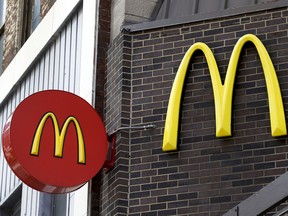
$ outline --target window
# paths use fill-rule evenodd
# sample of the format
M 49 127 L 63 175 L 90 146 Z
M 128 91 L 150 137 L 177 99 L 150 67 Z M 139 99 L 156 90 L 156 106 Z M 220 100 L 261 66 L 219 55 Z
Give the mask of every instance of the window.
M 11 211 L 11 216 L 20 216 L 21 214 L 21 201 L 19 200 L 13 207 Z
M 0 75 L 1 75 L 3 71 L 2 70 L 3 53 L 3 42 L 4 28 L 5 24 L 6 6 L 6 0 L 2 0 L 4 1 L 0 1 Z
M 32 17 L 32 31 L 34 31 L 36 27 L 37 27 L 40 22 L 40 0 L 34 0 L 33 14 Z
M 22 188 L 22 184 L 20 184 L 6 199 L 2 204 L 0 207 L 0 216 L 20 216 L 21 214 L 21 204 Z
M 39 204 L 39 208 L 38 215 L 46 215 L 61 216 L 66 215 L 67 197 L 67 195 L 65 194 L 54 194 L 40 193 Z
M 67 196 L 69 195 L 65 194 L 57 194 L 53 195 L 53 215 L 56 216 L 62 216 L 67 214 L 67 207 L 66 209 L 67 205 Z
M 38 25 L 40 21 L 40 14 L 41 4 L 40 0 L 25 0 L 27 1 L 23 1 L 23 11 L 22 26 L 21 45 L 19 46 L 22 46 L 29 37 L 34 30 L 35 30 Z
M 0 25 L 2 29 L 3 24 L 4 26 L 5 18 L 6 4 L 6 0 L 2 0 L 4 1 L 0 1 Z

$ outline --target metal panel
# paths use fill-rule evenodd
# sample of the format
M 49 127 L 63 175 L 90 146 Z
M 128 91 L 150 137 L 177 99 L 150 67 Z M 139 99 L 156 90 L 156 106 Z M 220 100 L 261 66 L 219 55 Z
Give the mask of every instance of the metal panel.
M 288 197 L 288 192 L 286 189 L 288 182 L 288 171 L 280 176 L 275 180 L 264 187 L 259 191 L 255 193 L 239 204 L 235 207 L 234 206 L 231 210 L 224 214 L 224 216 L 248 216 L 263 215 L 263 213 L 281 201 L 282 201 Z
M 200 13 L 206 13 L 215 11 L 219 11 L 220 10 L 224 8 L 222 8 L 223 2 L 223 0 L 212 0 L 214 1 L 208 0 L 200 0 L 198 5 L 198 9 L 197 12 Z
M 212 0 L 214 1 L 208 0 L 164 0 L 164 1 L 156 17 L 156 20 L 176 18 L 184 16 L 191 16 L 191 15 L 199 13 L 199 14 L 220 11 L 224 9 L 232 9 L 240 7 L 252 5 L 252 4 L 267 3 L 275 1 L 276 0 L 240 0 L 242 1 L 236 0 Z
M 77 72 L 81 70 L 81 53 L 82 53 L 80 41 L 82 41 L 82 22 L 79 22 L 78 20 L 76 29 L 77 33 L 77 37 L 74 39 L 79 42 L 76 47 L 75 53 L 76 51 L 75 62 L 75 66 L 74 77 L 75 77 L 74 81 L 73 92 L 78 93 L 80 92 L 80 74 L 81 73 Z M 79 10 L 78 16 L 81 17 L 81 21 L 83 17 L 83 10 L 81 10 L 80 12 Z
M 288 2 L 287 0 L 220 0 L 193 0 L 187 1 L 183 0 L 179 0 L 179 2 L 175 0 L 164 0 L 157 14 L 154 15 L 155 21 L 136 24 L 126 25 L 123 26 L 123 29 L 133 32 L 145 30 L 170 26 L 207 20 L 210 19 L 221 18 L 240 14 L 253 12 L 282 7 L 286 7 Z
M 240 0 L 242 1 L 234 0 L 228 0 L 227 7 L 228 8 L 233 8 L 245 6 L 252 4 L 254 4 L 253 0 L 252 1 L 250 0 Z
M 176 17 L 183 14 L 192 14 L 196 11 L 195 10 L 193 7 L 197 1 L 197 0 L 192 1 L 190 0 L 171 0 L 170 2 L 168 16 L 171 17 Z
M 80 69 L 80 61 L 81 45 L 82 7 L 80 7 L 67 22 L 60 32 L 55 36 L 55 40 L 49 45 L 34 64 L 26 75 L 22 78 L 14 91 L 8 97 L 5 104 L 0 107 L 0 128 L 2 132 L 2 128 L 9 116 L 20 102 L 28 96 L 38 91 L 50 89 L 59 89 L 73 92 L 77 94 L 80 88 L 74 85 L 79 85 Z M 3 152 L 0 150 L 0 205 L 4 202 L 13 191 L 19 185 L 20 181 L 11 171 L 4 159 Z M 36 191 L 24 185 L 22 192 L 21 215 L 27 215 L 34 216 L 38 215 L 39 203 L 39 192 Z

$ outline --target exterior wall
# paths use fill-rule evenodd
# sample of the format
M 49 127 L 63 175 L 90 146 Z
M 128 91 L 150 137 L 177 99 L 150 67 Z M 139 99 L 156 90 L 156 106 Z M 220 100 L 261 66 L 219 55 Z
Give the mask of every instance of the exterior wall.
M 215 121 L 214 100 L 209 71 L 202 53 L 198 51 L 192 58 L 183 93 L 181 117 L 179 132 L 178 152 L 162 152 L 163 131 L 168 101 L 173 81 L 179 65 L 187 49 L 196 42 L 204 42 L 213 50 L 223 81 L 232 50 L 240 37 L 248 33 L 256 35 L 264 44 L 270 55 L 278 76 L 285 108 L 288 106 L 287 63 L 288 38 L 287 21 L 288 12 L 287 7 L 279 8 L 196 22 L 130 33 L 125 31 L 114 40 L 109 49 L 106 82 L 105 115 L 107 130 L 111 131 L 119 126 L 156 124 L 156 129 L 140 131 L 121 131 L 117 133 L 116 166 L 112 171 L 104 175 L 102 193 L 102 215 L 192 215 L 211 216 L 222 215 L 239 203 L 287 171 L 288 154 L 287 137 L 273 138 L 270 131 L 270 121 L 265 79 L 259 58 L 252 43 L 246 43 L 240 57 L 234 89 L 234 98 L 232 112 L 232 137 L 219 139 L 215 137 Z
M 159 7 L 160 9 L 160 5 L 162 1 L 158 0 L 144 0 L 146 1 L 138 0 L 112 0 L 111 15 L 111 39 L 113 39 L 120 33 L 122 25 L 125 24 L 137 23 L 146 22 L 151 20 L 151 17 L 155 8 Z
M 21 23 L 22 16 L 21 15 L 22 1 L 13 0 L 11 1 L 7 1 L 5 26 L 3 52 L 3 69 L 5 70 L 20 48 Z
M 98 112 L 103 116 L 104 78 L 107 46 L 110 40 L 110 1 L 70 0 L 66 1 L 62 0 L 41 0 L 41 24 L 22 47 L 21 40 L 23 7 L 24 3 L 35 1 L 11 1 L 7 3 L 8 10 L 5 28 L 5 45 L 4 68 L 6 69 L 0 79 L 0 130 L 9 116 L 20 102 L 32 93 L 47 89 L 59 89 L 68 91 L 79 95 L 95 106 Z M 76 192 L 65 195 L 49 195 L 35 191 L 23 184 L 11 171 L 7 165 L 1 151 L 0 156 L 1 163 L 0 194 L 0 215 L 6 216 L 6 208 L 8 216 L 10 209 L 14 206 L 16 201 L 21 200 L 21 215 L 81 215 L 96 214 L 99 210 L 99 178 L 101 174 L 92 179 L 89 190 L 87 184 Z M 88 192 L 91 198 L 88 203 Z
M 121 126 L 128 126 L 131 124 L 130 119 L 131 87 L 131 36 L 126 34 L 122 35 L 119 35 L 111 46 L 107 56 L 108 60 L 107 72 L 105 87 L 106 91 L 104 108 L 106 130 L 110 133 L 115 129 Z M 129 143 L 130 135 L 126 132 L 122 132 L 117 135 L 116 158 L 114 169 L 106 174 L 103 174 L 102 184 L 101 215 L 127 215 L 128 211 L 129 176 L 129 163 L 130 141 Z
M 106 54 L 108 49 L 108 45 L 110 41 L 110 31 L 111 9 L 111 0 L 105 0 L 100 2 L 99 9 L 99 22 L 97 26 L 98 38 L 98 43 L 96 48 L 97 52 L 97 61 L 95 66 L 97 72 L 96 76 L 95 91 L 94 106 L 96 110 L 100 115 L 103 120 L 104 112 L 104 90 L 106 67 Z M 90 194 L 89 198 L 90 206 L 90 215 L 99 215 L 100 211 L 101 195 L 101 184 L 102 172 L 100 171 L 90 182 Z
M 50 89 L 57 89 L 64 90 L 79 94 L 80 84 L 80 57 L 79 53 L 81 53 L 81 34 L 80 30 L 82 25 L 82 8 L 77 12 L 76 12 L 73 17 L 65 26 L 58 36 L 44 52 L 41 58 L 32 67 L 28 72 L 26 76 L 22 78 L 14 92 L 6 100 L 6 104 L 2 103 L 0 117 L 1 127 L 0 125 L 1 132 L 3 126 L 10 115 L 19 103 L 28 96 L 38 91 Z M 1 195 L 1 202 L 4 203 L 18 186 L 19 186 L 20 182 L 14 175 L 8 166 L 1 151 L 0 155 L 1 159 L 1 176 L 3 176 L 0 186 L 3 189 Z M 23 187 L 21 207 L 21 215 L 38 215 L 38 210 L 45 207 L 43 206 L 39 206 L 39 195 L 40 193 L 24 185 Z
M 56 89 L 65 90 L 77 94 L 92 104 L 93 85 L 96 74 L 94 68 L 96 63 L 94 58 L 97 54 L 95 49 L 97 37 L 96 33 L 96 22 L 98 25 L 98 1 L 62 0 L 58 0 L 48 12 L 47 12 L 53 1 L 42 1 L 45 6 L 47 13 L 33 33 L 8 65 L 6 69 L 0 77 L 0 129 L 18 104 L 26 97 L 35 92 L 47 89 Z M 88 186 L 87 184 L 75 192 L 67 195 L 49 195 L 35 191 L 20 182 L 13 174 L 5 161 L 1 150 L 0 157 L 1 163 L 0 198 L 0 215 L 6 216 L 11 213 L 5 210 L 10 210 L 20 198 L 21 202 L 21 215 L 42 215 L 44 214 L 51 215 L 53 210 L 53 215 L 88 215 Z
M 47 13 L 53 5 L 54 4 L 56 0 L 41 0 L 41 10 L 40 8 L 41 14 L 41 18 L 43 18 Z

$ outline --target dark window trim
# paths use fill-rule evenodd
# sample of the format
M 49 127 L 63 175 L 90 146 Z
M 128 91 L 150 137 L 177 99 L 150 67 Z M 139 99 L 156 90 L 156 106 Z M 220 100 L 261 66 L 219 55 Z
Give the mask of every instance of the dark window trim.
M 2 43 L 0 46 L 1 47 L 3 48 L 0 50 L 0 59 L 1 57 L 0 62 L 0 76 L 2 75 L 4 70 L 3 69 L 3 61 L 4 45 L 4 37 L 5 25 L 5 21 L 2 26 L 0 28 L 0 43 Z
M 182 17 L 169 19 L 165 19 L 161 20 L 146 22 L 137 24 L 127 25 L 122 26 L 122 29 L 132 32 L 158 28 L 171 26 L 178 25 L 195 22 L 207 20 L 211 19 L 227 17 L 247 13 L 255 12 L 272 9 L 284 7 L 288 7 L 288 0 L 278 0 L 280 1 L 253 5 L 231 9 L 224 10 L 213 12 L 200 14 L 196 14 L 189 16 Z
M 4 32 L 5 26 L 5 22 L 0 28 L 0 34 L 1 36 Z

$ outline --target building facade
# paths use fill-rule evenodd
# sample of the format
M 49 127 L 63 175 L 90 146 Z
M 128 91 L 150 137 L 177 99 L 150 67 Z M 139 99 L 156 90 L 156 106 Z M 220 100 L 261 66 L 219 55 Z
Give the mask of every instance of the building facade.
M 65 90 L 80 96 L 90 103 L 99 113 L 103 119 L 108 135 L 116 135 L 116 149 L 114 166 L 111 170 L 103 169 L 87 184 L 75 192 L 61 195 L 52 195 L 36 191 L 24 184 L 14 175 L 5 161 L 2 150 L 0 154 L 0 215 L 56 215 L 129 215 L 134 216 L 155 215 L 193 215 L 197 216 L 244 215 L 286 215 L 288 191 L 284 188 L 288 181 L 286 175 L 288 160 L 287 134 L 286 129 L 288 99 L 287 94 L 288 0 L 144 0 L 107 0 L 99 1 L 77 0 L 49 0 L 21 1 L 7 0 L 0 3 L 0 33 L 2 69 L 0 79 L 0 130 L 20 102 L 35 92 L 51 89 Z M 223 124 L 231 126 L 231 134 L 216 128 L 220 120 L 229 115 L 229 106 L 221 102 L 231 95 L 231 120 L 225 120 Z M 183 77 L 177 87 L 176 103 L 170 97 L 176 77 Z M 168 106 L 180 105 L 180 111 L 172 111 L 172 120 L 169 124 Z M 176 144 L 163 141 L 169 134 L 176 134 Z M 174 116 L 179 116 L 179 127 L 167 133 L 165 125 L 178 125 L 178 119 Z M 222 110 L 226 107 L 227 111 L 219 119 L 216 108 Z M 282 104 L 284 117 L 274 121 L 276 115 L 280 113 Z M 183 58 L 187 59 L 183 71 L 178 71 Z M 276 72 L 271 72 L 270 59 Z M 284 122 L 284 127 L 278 127 L 278 122 Z M 211 64 L 215 58 L 217 66 Z M 281 96 L 277 92 L 278 82 Z
M 172 1 L 161 1 L 157 11 L 150 10 L 151 20 L 136 24 L 136 18 L 132 22 L 129 10 L 131 1 L 126 1 L 123 30 L 115 36 L 111 34 L 112 39 L 107 56 L 107 63 L 105 105 L 105 122 L 108 131 L 125 126 L 147 125 L 152 124 L 157 126 L 153 129 L 139 130 L 121 130 L 117 132 L 116 159 L 115 168 L 102 177 L 102 196 L 101 215 L 195 215 L 200 216 L 230 215 L 284 215 L 287 193 L 280 198 L 269 199 L 270 195 L 281 194 L 275 185 L 287 172 L 287 135 L 274 138 L 271 134 L 271 128 L 267 90 L 271 77 L 266 77 L 259 55 L 259 50 L 255 43 L 248 40 L 240 51 L 233 93 L 231 128 L 233 133 L 230 137 L 216 138 L 215 106 L 220 102 L 214 96 L 219 89 L 213 90 L 210 74 L 215 67 L 207 65 L 207 53 L 200 50 L 195 51 L 189 62 L 182 95 L 181 100 L 180 122 L 178 130 L 178 151 L 164 152 L 162 148 L 167 109 L 172 86 L 180 64 L 187 50 L 196 42 L 203 42 L 210 48 L 216 60 L 223 85 L 229 85 L 227 67 L 235 56 L 230 57 L 238 40 L 248 34 L 257 36 L 267 50 L 274 65 L 279 82 L 287 121 L 286 79 L 287 75 L 287 1 Z M 268 186 L 271 193 L 264 193 Z M 256 193 L 260 199 L 255 199 Z
M 55 89 L 68 91 L 78 95 L 93 105 L 98 99 L 97 108 L 101 113 L 101 106 L 103 94 L 103 85 L 96 84 L 96 80 L 102 80 L 101 76 L 96 77 L 96 71 L 104 70 L 96 65 L 106 60 L 101 47 L 106 38 L 105 31 L 109 34 L 109 28 L 105 26 L 110 20 L 109 16 L 103 15 L 109 6 L 107 3 L 98 1 L 34 0 L 24 1 L 2 0 L 0 4 L 1 26 L 0 37 L 1 47 L 1 63 L 2 67 L 0 81 L 0 102 L 0 112 L 1 132 L 6 121 L 19 103 L 31 94 L 44 90 Z M 91 184 L 87 184 L 77 191 L 69 194 L 52 195 L 36 191 L 21 182 L 13 173 L 7 164 L 1 150 L 0 211 L 0 216 L 21 215 L 90 215 L 93 207 L 90 203 L 94 197 Z M 97 94 L 94 92 L 97 87 Z M 42 169 L 45 170 L 45 164 Z

